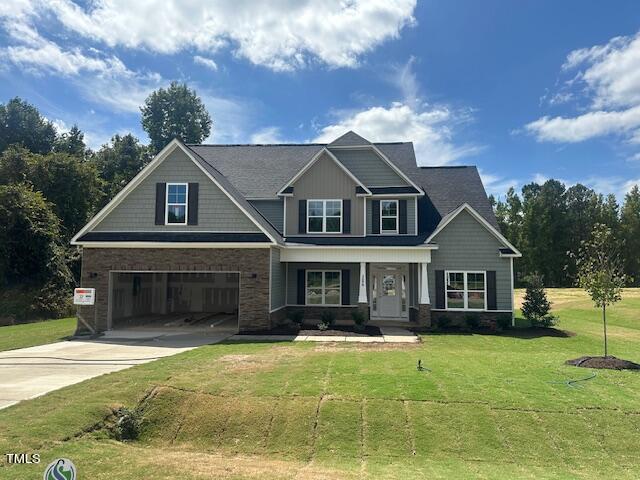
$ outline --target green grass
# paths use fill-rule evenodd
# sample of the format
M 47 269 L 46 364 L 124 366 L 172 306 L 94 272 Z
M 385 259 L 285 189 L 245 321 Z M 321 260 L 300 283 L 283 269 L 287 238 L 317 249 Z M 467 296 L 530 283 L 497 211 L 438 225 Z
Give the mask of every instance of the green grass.
M 22 348 L 45 344 L 60 341 L 74 334 L 76 327 L 76 318 L 65 318 L 63 319 L 51 320 L 33 323 L 0 327 L 0 351 Z
M 46 463 L 58 456 L 70 457 L 80 469 L 80 478 L 345 478 L 626 479 L 637 478 L 640 465 L 636 452 L 640 436 L 640 378 L 637 372 L 598 371 L 596 378 L 575 389 L 556 382 L 588 376 L 592 371 L 564 365 L 565 360 L 587 354 L 602 354 L 600 315 L 580 292 L 573 290 L 550 291 L 562 328 L 573 333 L 569 336 L 528 338 L 515 332 L 503 335 L 424 335 L 421 345 L 378 345 L 287 343 L 245 343 L 213 345 L 112 374 L 106 375 L 0 411 L 0 451 L 38 451 Z M 622 303 L 610 310 L 610 351 L 617 356 L 640 362 L 640 290 L 628 290 Z M 143 433 L 138 441 L 126 444 L 111 440 L 104 429 L 95 428 L 115 405 L 136 406 L 145 396 Z M 0 478 L 23 479 L 39 477 L 44 466 L 0 466 Z M 419 358 L 432 371 L 419 373 L 414 366 Z

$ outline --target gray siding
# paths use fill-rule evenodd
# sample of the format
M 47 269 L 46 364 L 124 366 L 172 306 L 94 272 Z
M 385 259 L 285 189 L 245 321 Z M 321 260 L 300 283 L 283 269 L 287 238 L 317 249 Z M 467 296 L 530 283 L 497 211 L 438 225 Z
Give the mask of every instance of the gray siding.
M 359 285 L 359 263 L 342 264 L 338 263 L 287 263 L 287 304 L 293 305 L 297 303 L 297 270 L 301 268 L 308 270 L 310 269 L 317 270 L 341 270 L 346 269 L 350 270 L 350 301 L 351 305 L 357 305 L 358 301 Z
M 282 199 L 276 199 L 272 200 L 250 200 L 249 202 L 280 232 L 283 232 L 284 214 L 284 204 Z
M 388 186 L 404 186 L 409 184 L 401 177 L 377 154 L 369 148 L 360 150 L 349 150 L 333 149 L 332 152 L 341 162 L 347 168 L 362 182 L 367 186 L 375 186 L 379 187 Z
M 407 235 L 416 235 L 416 203 L 415 197 L 402 197 L 407 200 Z M 371 236 L 372 232 L 372 217 L 371 198 L 366 198 L 366 234 Z M 377 222 L 381 221 L 378 217 Z
M 273 309 L 284 306 L 286 301 L 286 264 L 280 262 L 280 249 L 276 248 L 271 248 L 271 276 L 270 280 L 271 296 L 271 309 Z
M 182 150 L 176 149 L 116 207 L 100 222 L 94 227 L 92 231 L 160 231 L 164 230 L 179 231 L 253 232 L 261 231 L 202 171 Z M 199 204 L 198 225 L 155 225 L 155 190 L 157 182 L 199 182 Z
M 429 291 L 432 307 L 435 307 L 435 270 L 496 270 L 497 310 L 512 310 L 510 259 L 506 258 L 500 258 L 498 249 L 502 246 L 500 242 L 468 213 L 464 210 L 453 220 L 432 240 L 439 245 L 438 250 L 433 250 L 431 254 L 432 261 L 428 266 Z
M 334 161 L 325 154 L 294 183 L 294 197 L 286 197 L 286 235 L 298 235 L 298 213 L 299 199 L 351 199 L 351 236 L 364 236 L 364 198 L 356 196 L 355 190 L 356 184 Z

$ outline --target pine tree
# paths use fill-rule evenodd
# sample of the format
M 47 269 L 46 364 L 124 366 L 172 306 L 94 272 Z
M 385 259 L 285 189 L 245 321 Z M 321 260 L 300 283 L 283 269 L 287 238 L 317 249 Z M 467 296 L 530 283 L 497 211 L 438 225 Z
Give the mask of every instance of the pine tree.
M 551 304 L 548 300 L 544 288 L 542 277 L 537 274 L 533 274 L 529 277 L 522 308 L 522 312 L 526 319 L 530 321 L 532 325 L 548 327 L 556 324 L 556 318 L 550 314 L 551 308 Z

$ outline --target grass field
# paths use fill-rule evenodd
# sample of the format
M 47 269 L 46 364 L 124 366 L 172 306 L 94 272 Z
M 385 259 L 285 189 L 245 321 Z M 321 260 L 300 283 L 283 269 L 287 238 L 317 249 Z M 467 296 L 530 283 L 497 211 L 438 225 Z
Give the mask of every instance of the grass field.
M 598 371 L 595 378 L 572 388 L 561 382 L 590 375 L 592 371 L 563 365 L 565 359 L 602 352 L 600 313 L 576 290 L 549 291 L 560 319 L 560 327 L 572 333 L 565 337 L 543 336 L 531 338 L 513 331 L 504 335 L 426 334 L 419 345 L 368 345 L 292 343 L 245 343 L 213 345 L 78 384 L 0 412 L 0 452 L 39 452 L 45 464 L 60 455 L 71 459 L 79 469 L 79 478 L 170 478 L 193 479 L 216 478 L 311 478 L 576 479 L 596 478 L 631 479 L 640 475 L 637 447 L 640 440 L 640 375 L 635 372 Z M 640 290 L 628 290 L 622 303 L 610 310 L 610 351 L 617 356 L 640 362 Z M 136 406 L 141 402 L 145 418 L 141 439 L 127 444 L 110 439 L 101 423 L 114 405 Z M 39 478 L 45 466 L 0 466 L 0 478 L 21 479 Z M 432 371 L 418 372 L 415 366 L 418 358 Z
M 74 317 L 12 326 L 0 327 L 0 351 L 28 347 L 60 341 L 74 334 L 77 320 Z

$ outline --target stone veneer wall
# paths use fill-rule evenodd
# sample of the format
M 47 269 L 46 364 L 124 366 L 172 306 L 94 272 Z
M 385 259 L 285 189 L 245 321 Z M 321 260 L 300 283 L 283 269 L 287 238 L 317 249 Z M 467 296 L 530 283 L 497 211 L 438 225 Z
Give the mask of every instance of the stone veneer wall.
M 78 307 L 78 313 L 99 332 L 108 329 L 107 321 L 109 278 L 109 271 L 115 270 L 130 271 L 177 271 L 181 272 L 196 271 L 240 271 L 239 308 L 239 330 L 254 330 L 269 329 L 271 325 L 269 310 L 269 248 L 226 249 L 157 248 L 83 248 L 81 287 L 96 288 L 96 305 Z M 78 331 L 82 332 L 88 329 L 78 320 Z

